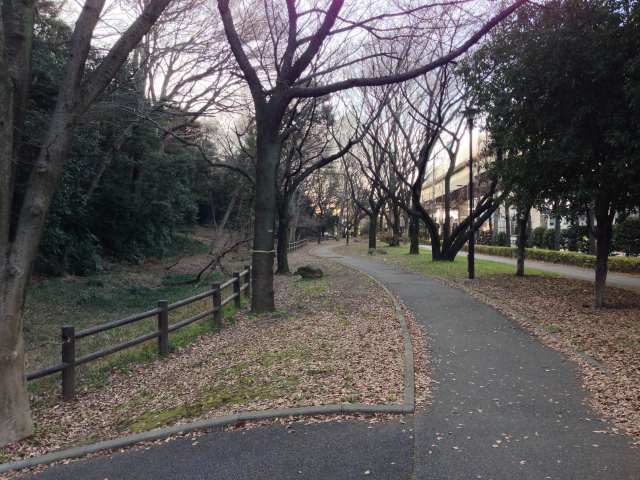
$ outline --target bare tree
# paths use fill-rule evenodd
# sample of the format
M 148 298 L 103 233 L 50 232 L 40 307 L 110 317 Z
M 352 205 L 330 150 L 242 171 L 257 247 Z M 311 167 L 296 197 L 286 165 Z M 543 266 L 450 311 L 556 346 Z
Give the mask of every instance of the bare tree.
M 391 137 L 387 132 L 385 139 L 381 139 L 383 120 L 379 120 L 377 124 L 357 148 L 350 152 L 343 164 L 351 192 L 351 200 L 369 217 L 368 236 L 368 246 L 370 253 L 377 248 L 377 235 L 379 218 L 383 208 L 389 197 L 389 172 L 387 159 L 388 151 L 388 142 Z
M 74 129 L 80 119 L 110 83 L 131 52 L 164 11 L 171 0 L 149 0 L 141 13 L 119 37 L 95 68 L 88 70 L 87 63 L 93 34 L 106 0 L 86 0 L 77 18 L 70 42 L 65 70 L 54 110 L 43 138 L 38 157 L 33 165 L 25 165 L 20 158 L 21 137 L 31 84 L 31 44 L 36 7 L 34 2 L 5 0 L 2 4 L 0 23 L 0 70 L 10 74 L 0 76 L 0 446 L 28 435 L 33 432 L 24 369 L 24 344 L 22 326 L 22 308 L 32 262 L 36 256 L 47 213 L 70 147 Z M 17 189 L 16 180 L 19 173 L 29 179 Z M 28 170 L 18 172 L 18 167 Z
M 252 307 L 255 312 L 274 310 L 273 277 L 274 231 L 276 216 L 276 194 L 277 171 L 282 149 L 283 122 L 292 99 L 318 97 L 349 88 L 390 84 L 406 81 L 446 64 L 464 53 L 496 25 L 523 4 L 526 0 L 518 0 L 487 21 L 458 46 L 439 58 L 424 65 L 399 68 L 405 64 L 398 51 L 396 41 L 404 36 L 429 39 L 431 29 L 442 28 L 444 18 L 461 15 L 471 18 L 457 1 L 402 8 L 389 2 L 354 2 L 346 7 L 344 0 L 312 3 L 309 9 L 299 10 L 294 0 L 286 1 L 286 19 L 280 5 L 268 0 L 263 2 L 250 1 L 240 2 L 232 13 L 229 0 L 217 0 L 227 39 L 251 94 L 254 105 L 257 131 L 255 222 L 253 249 L 253 274 Z M 343 77 L 368 61 L 382 58 L 398 65 L 400 72 L 389 74 Z M 365 52 L 373 40 L 386 45 L 373 53 Z

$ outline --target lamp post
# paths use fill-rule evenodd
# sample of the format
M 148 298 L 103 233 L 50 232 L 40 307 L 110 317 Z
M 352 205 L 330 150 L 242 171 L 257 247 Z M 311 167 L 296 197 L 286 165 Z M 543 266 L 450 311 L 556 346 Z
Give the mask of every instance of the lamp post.
M 478 111 L 477 109 L 468 106 L 463 112 L 468 121 L 469 135 L 469 183 L 468 187 L 469 205 L 469 215 L 468 252 L 467 258 L 468 262 L 468 279 L 475 279 L 475 234 L 473 213 L 474 211 L 474 197 L 473 174 L 473 132 L 474 118 Z

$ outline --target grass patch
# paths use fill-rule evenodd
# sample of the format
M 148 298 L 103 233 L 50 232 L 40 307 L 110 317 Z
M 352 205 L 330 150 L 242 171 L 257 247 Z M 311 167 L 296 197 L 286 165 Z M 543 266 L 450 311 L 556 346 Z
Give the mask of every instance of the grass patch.
M 259 361 L 262 366 L 268 368 L 274 365 L 284 363 L 295 360 L 303 360 L 309 356 L 309 350 L 302 347 L 298 348 L 291 348 L 281 351 L 274 351 L 263 354 Z
M 173 302 L 205 290 L 212 282 L 221 280 L 220 274 L 207 274 L 201 283 L 180 284 L 176 275 L 168 275 L 164 265 L 175 261 L 169 257 L 165 263 L 153 261 L 143 265 L 116 264 L 108 271 L 85 277 L 67 277 L 49 278 L 35 284 L 29 289 L 24 311 L 24 328 L 28 372 L 60 362 L 60 326 L 73 325 L 78 330 L 152 308 L 161 299 Z M 145 321 L 123 328 L 118 328 L 97 336 L 81 340 L 78 345 L 91 351 L 150 331 L 153 321 Z M 179 235 L 173 254 L 183 256 L 206 252 L 208 248 L 207 244 Z
M 302 279 L 298 280 L 295 284 L 300 288 L 302 295 L 306 297 L 317 298 L 322 296 L 328 292 L 329 286 L 326 277 L 316 279 Z
M 248 401 L 277 399 L 293 390 L 299 384 L 299 380 L 296 376 L 282 377 L 277 377 L 266 383 L 259 381 L 255 375 L 243 375 L 237 378 L 237 383 L 232 385 L 217 385 L 204 392 L 200 399 L 190 403 L 186 403 L 164 410 L 151 410 L 124 422 L 122 426 L 134 433 L 142 432 L 170 424 L 182 419 L 198 417 L 211 410 L 217 409 L 224 406 L 241 404 Z M 143 403 L 137 398 L 131 406 L 135 406 Z M 247 368 L 246 363 L 241 370 Z
M 106 384 L 110 373 L 114 371 L 129 373 L 131 365 L 148 363 L 158 358 L 156 338 L 143 344 L 117 353 L 81 367 L 76 370 L 78 390 L 98 388 Z M 76 343 L 78 356 L 148 333 L 156 329 L 156 318 L 153 317 L 128 326 L 119 327 L 97 335 L 81 339 Z M 169 337 L 169 347 L 171 351 L 187 346 L 200 336 L 217 331 L 217 327 L 210 318 L 204 318 L 195 323 L 171 333 Z M 211 300 L 205 299 L 170 312 L 170 325 L 195 315 L 211 307 Z M 171 288 L 161 286 L 152 291 L 164 293 L 170 302 L 193 295 L 209 287 L 208 282 L 190 286 L 186 293 L 183 285 Z M 54 341 L 37 351 L 38 355 L 32 355 L 31 362 L 37 360 L 41 365 L 53 364 L 57 362 L 60 355 L 60 347 L 58 342 Z M 29 391 L 37 395 L 52 391 L 57 391 L 60 387 L 59 374 L 28 383 Z M 227 323 L 233 324 L 236 311 L 235 306 L 231 303 L 224 306 L 223 317 Z M 77 329 L 98 323 L 98 321 L 89 322 L 83 317 L 79 317 L 75 325 Z M 135 294 L 142 296 L 147 295 L 146 289 L 138 289 Z M 104 313 L 120 307 L 111 303 L 109 308 L 104 308 Z M 207 281 L 213 279 L 219 280 L 219 275 L 208 275 Z M 222 294 L 225 296 L 231 293 L 230 289 Z M 152 308 L 152 305 L 146 305 L 144 309 Z M 123 312 L 120 317 L 132 312 Z M 243 297 L 242 304 L 247 303 Z M 92 304 L 91 308 L 99 308 Z M 115 315 L 107 319 L 113 319 Z M 144 310 L 141 308 L 134 311 Z
M 391 262 L 425 275 L 450 279 L 462 279 L 467 278 L 467 257 L 457 256 L 454 261 L 432 261 L 430 251 L 421 250 L 420 255 L 409 255 L 409 245 L 402 245 L 397 247 L 385 247 L 387 254 L 379 259 L 384 262 Z M 475 273 L 478 278 L 509 274 L 514 275 L 515 267 L 507 264 L 475 258 Z M 525 272 L 529 275 L 553 275 L 543 271 L 526 268 Z M 367 254 L 367 247 L 358 245 L 354 247 L 360 254 Z
M 545 326 L 545 328 L 549 333 L 554 334 L 561 332 L 562 330 L 560 326 L 556 324 L 549 324 Z

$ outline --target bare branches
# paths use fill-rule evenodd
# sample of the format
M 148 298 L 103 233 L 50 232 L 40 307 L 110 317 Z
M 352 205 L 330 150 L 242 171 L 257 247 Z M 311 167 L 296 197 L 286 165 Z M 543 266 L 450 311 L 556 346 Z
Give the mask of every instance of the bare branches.
M 518 8 L 526 3 L 526 0 L 518 0 L 509 7 L 505 9 L 495 16 L 481 27 L 478 31 L 469 37 L 462 45 L 437 59 L 417 68 L 400 73 L 376 77 L 353 78 L 322 86 L 312 87 L 293 87 L 289 93 L 291 97 L 309 97 L 320 96 L 346 89 L 357 87 L 389 85 L 389 84 L 400 83 L 417 77 L 447 64 L 454 60 L 466 52 L 494 27 Z

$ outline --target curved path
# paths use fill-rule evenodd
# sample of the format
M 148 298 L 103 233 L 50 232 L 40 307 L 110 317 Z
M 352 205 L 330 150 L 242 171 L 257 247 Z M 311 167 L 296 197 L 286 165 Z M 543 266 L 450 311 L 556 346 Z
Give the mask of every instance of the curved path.
M 601 433 L 606 427 L 583 403 L 585 393 L 577 384 L 575 367 L 559 354 L 543 345 L 493 309 L 473 299 L 461 291 L 447 287 L 439 282 L 361 257 L 339 257 L 323 246 L 318 253 L 363 270 L 381 280 L 414 311 L 417 321 L 426 328 L 429 337 L 434 381 L 432 405 L 404 421 L 370 425 L 359 422 L 345 422 L 293 427 L 293 433 L 282 427 L 268 427 L 239 432 L 214 432 L 201 436 L 196 445 L 185 439 L 169 442 L 160 446 L 54 467 L 35 477 L 41 479 L 218 479 L 431 479 L 452 480 L 483 479 L 506 480 L 550 479 L 573 480 L 640 480 L 640 449 L 631 448 L 629 438 Z

